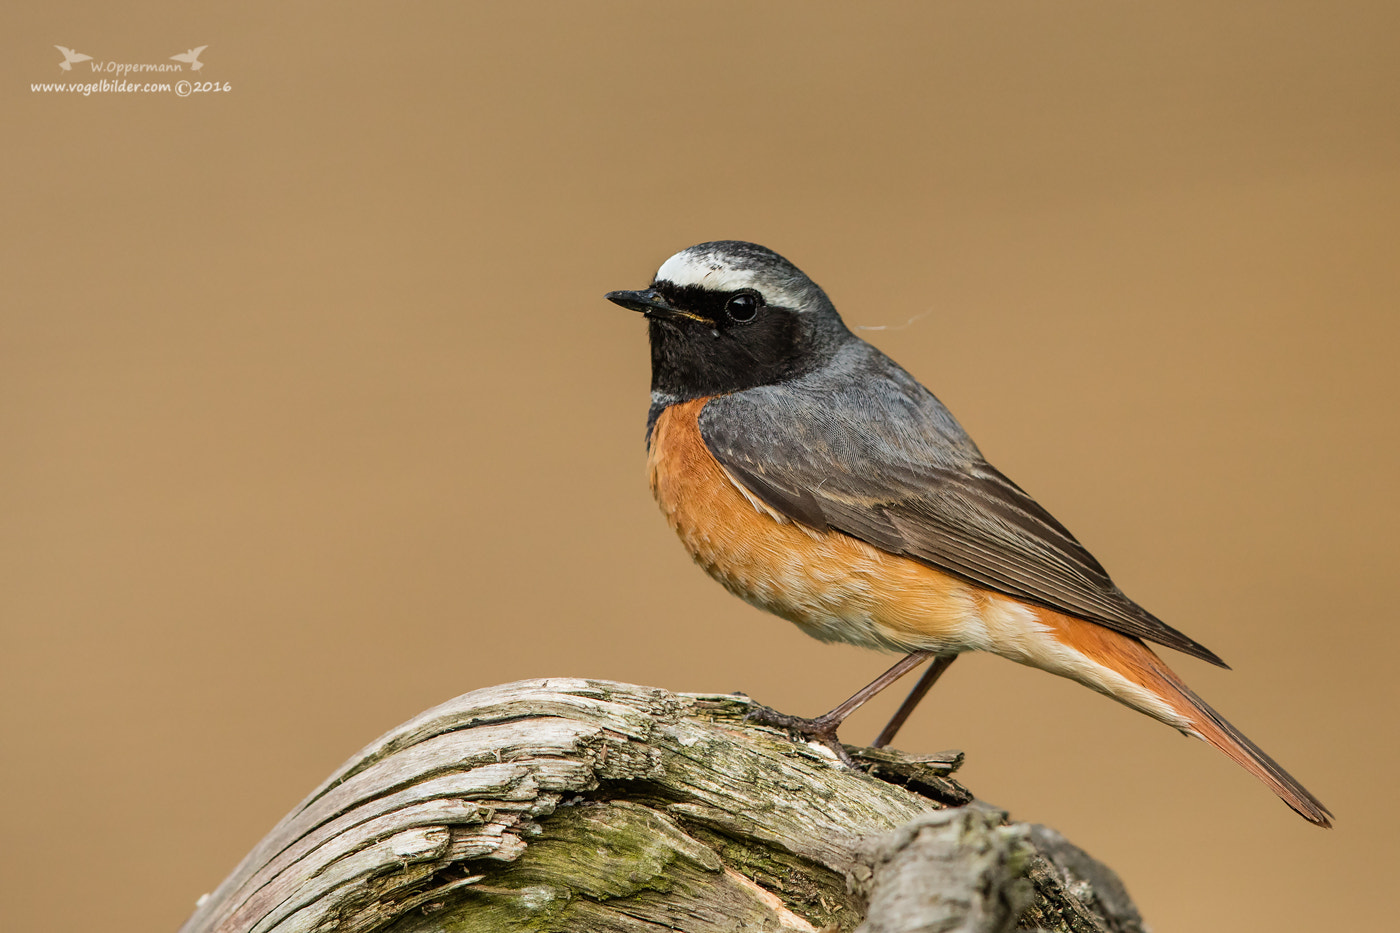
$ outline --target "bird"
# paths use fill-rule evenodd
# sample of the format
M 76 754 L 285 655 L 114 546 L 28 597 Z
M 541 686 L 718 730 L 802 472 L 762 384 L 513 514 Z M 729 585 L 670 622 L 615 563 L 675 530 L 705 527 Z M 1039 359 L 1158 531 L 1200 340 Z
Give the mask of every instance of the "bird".
M 191 71 L 198 71 L 203 67 L 203 63 L 198 61 L 198 56 L 209 46 L 203 45 L 183 53 L 171 56 L 171 60 L 182 62 L 191 65 Z
M 71 71 L 72 64 L 85 61 L 92 61 L 92 56 L 80 53 L 66 47 L 59 45 L 54 46 L 63 53 L 65 60 L 59 63 L 59 67 L 65 71 Z
M 981 650 L 1076 681 L 1218 749 L 1272 789 L 1287 805 L 1313 824 L 1329 828 L 1332 814 L 1323 803 L 1192 691 L 1147 643 L 1164 646 L 1226 668 L 1217 654 L 1158 619 L 1123 593 L 1066 527 L 987 460 L 948 409 L 905 369 L 849 329 L 824 291 L 786 258 L 754 242 L 712 241 L 689 247 L 664 260 L 647 289 L 608 292 L 607 300 L 646 316 L 650 348 L 651 394 L 646 429 L 648 479 L 659 508 L 696 563 L 733 594 L 821 639 L 905 654 L 892 668 L 825 715 L 810 720 L 759 708 L 753 717 L 822 742 L 847 765 L 854 765 L 836 731 L 852 710 L 925 661 L 930 665 L 875 744 L 887 745 L 917 703 L 960 653 Z

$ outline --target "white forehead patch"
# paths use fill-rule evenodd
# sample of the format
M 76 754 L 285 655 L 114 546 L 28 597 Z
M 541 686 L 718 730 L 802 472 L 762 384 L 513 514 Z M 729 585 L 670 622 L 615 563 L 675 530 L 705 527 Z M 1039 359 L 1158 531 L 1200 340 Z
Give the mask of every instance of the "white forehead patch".
M 760 263 L 758 268 L 749 267 L 745 259 L 752 261 L 752 257 L 744 257 L 737 260 L 721 251 L 691 247 L 672 256 L 662 264 L 655 277 L 655 281 L 665 281 L 681 287 L 696 286 L 713 292 L 726 293 L 748 288 L 758 291 L 769 305 L 784 307 L 800 312 L 807 310 L 804 286 L 807 281 L 800 273 L 789 268 L 783 272 Z
M 656 279 L 670 282 L 678 286 L 698 286 L 712 291 L 723 292 L 756 287 L 756 273 L 749 269 L 736 269 L 729 266 L 720 255 L 710 252 L 695 252 L 688 249 L 677 253 L 664 262 L 656 274 Z

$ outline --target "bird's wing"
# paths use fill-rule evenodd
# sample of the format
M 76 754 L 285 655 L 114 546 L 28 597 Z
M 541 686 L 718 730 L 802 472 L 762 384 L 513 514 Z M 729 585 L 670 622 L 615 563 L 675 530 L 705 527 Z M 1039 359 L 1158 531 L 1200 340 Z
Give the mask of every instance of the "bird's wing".
M 190 55 L 197 58 L 200 53 L 209 46 L 203 45 L 190 50 Z
M 987 463 L 938 400 L 875 350 L 856 370 L 833 382 L 831 373 L 712 399 L 701 412 L 700 430 L 707 447 L 733 478 L 776 511 L 814 530 L 837 529 L 889 552 L 904 555 L 996 591 L 1055 609 L 1226 666 L 1215 654 L 1151 615 L 1118 590 L 1097 560 L 1060 523 L 1011 480 Z

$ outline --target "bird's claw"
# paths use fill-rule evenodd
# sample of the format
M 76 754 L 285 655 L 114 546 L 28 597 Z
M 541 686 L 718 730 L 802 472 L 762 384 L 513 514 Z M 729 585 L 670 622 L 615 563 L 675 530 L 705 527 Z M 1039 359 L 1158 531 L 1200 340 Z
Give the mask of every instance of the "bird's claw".
M 769 707 L 757 705 L 744 717 L 749 721 L 782 729 L 795 736 L 818 742 L 830 749 L 840 762 L 853 770 L 861 770 L 860 765 L 849 755 L 836 733 L 841 722 L 820 717 L 809 719 L 779 712 Z

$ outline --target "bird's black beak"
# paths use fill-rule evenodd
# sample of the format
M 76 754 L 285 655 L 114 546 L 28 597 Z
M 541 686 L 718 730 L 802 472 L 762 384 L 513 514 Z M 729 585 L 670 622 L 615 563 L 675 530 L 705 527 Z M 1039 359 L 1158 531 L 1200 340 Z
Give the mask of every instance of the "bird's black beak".
M 625 308 L 639 312 L 647 316 L 672 321 L 683 319 L 711 325 L 712 321 L 695 314 L 675 308 L 655 289 L 636 291 L 615 291 L 605 294 L 606 299 Z
M 638 291 L 613 291 L 606 294 L 606 299 L 625 308 L 647 314 L 658 311 L 667 312 L 675 311 L 655 289 L 649 289 Z

